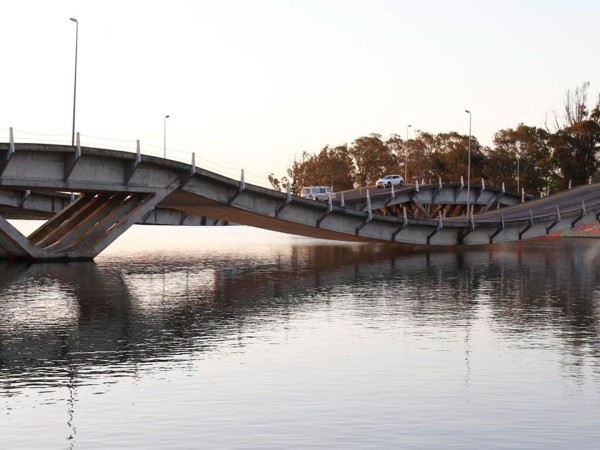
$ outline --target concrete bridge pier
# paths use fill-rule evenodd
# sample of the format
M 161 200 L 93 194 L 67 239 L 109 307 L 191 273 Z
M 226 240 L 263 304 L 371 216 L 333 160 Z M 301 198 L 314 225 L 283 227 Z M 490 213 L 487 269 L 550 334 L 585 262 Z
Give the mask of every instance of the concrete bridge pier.
M 108 246 L 133 224 L 139 221 L 155 207 L 171 190 L 164 189 L 154 193 L 126 193 L 121 192 L 103 193 L 83 193 L 75 201 L 58 213 L 30 235 L 26 237 L 0 215 L 0 258 L 27 260 L 91 260 Z

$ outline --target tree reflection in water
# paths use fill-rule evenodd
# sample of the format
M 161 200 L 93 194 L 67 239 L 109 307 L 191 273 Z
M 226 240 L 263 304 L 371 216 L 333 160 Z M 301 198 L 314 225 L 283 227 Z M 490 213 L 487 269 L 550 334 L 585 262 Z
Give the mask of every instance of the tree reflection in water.
M 181 355 L 213 351 L 223 345 L 244 345 L 244 330 L 268 324 L 271 320 L 285 320 L 319 302 L 328 302 L 333 294 L 370 297 L 352 312 L 368 324 L 384 314 L 387 320 L 411 320 L 411 326 L 434 330 L 441 325 L 465 328 L 465 359 L 469 365 L 469 335 L 471 326 L 484 316 L 494 332 L 517 345 L 527 346 L 531 337 L 545 334 L 559 339 L 569 360 L 565 361 L 571 376 L 578 376 L 578 369 L 591 357 L 597 369 L 600 347 L 598 320 L 600 243 L 593 240 L 546 241 L 457 252 L 429 253 L 407 253 L 383 246 L 351 245 L 297 245 L 268 254 L 258 253 L 183 255 L 171 258 L 156 256 L 102 259 L 97 263 L 44 264 L 0 263 L 0 374 L 4 395 L 30 384 L 73 383 L 80 379 L 93 380 L 95 372 L 109 370 L 112 374 L 133 375 L 144 365 Z

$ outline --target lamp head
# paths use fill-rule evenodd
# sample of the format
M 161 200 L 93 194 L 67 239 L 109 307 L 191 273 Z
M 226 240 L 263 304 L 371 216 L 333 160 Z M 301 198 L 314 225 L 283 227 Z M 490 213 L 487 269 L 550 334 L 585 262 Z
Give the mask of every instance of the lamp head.
M 470 110 L 465 110 L 466 113 L 471 114 Z
M 72 21 L 76 23 L 78 23 L 77 19 L 73 18 L 70 18 L 70 21 Z
M 170 115 L 166 115 L 165 118 L 165 119 L 170 117 Z

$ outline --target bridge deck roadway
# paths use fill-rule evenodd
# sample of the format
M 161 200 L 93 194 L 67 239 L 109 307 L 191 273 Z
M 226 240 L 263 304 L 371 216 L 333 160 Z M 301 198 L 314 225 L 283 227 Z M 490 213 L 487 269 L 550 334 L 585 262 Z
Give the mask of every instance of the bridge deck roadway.
M 460 183 L 443 183 L 441 189 L 439 183 L 419 185 L 411 184 L 406 184 L 401 187 L 389 188 L 378 188 L 375 186 L 369 186 L 338 192 L 336 194 L 336 200 L 339 204 L 342 192 L 346 205 L 363 205 L 366 200 L 367 190 L 372 202 L 380 201 L 384 202 L 388 202 L 393 192 L 394 197 L 404 198 L 417 196 L 422 198 L 423 202 L 434 199 L 439 201 L 444 194 L 442 193 L 444 189 L 452 189 L 455 196 L 451 197 L 451 201 L 455 201 L 466 200 L 466 198 L 457 194 L 463 191 L 466 193 L 467 187 Z M 473 184 L 469 187 L 473 192 L 471 199 L 476 204 L 485 204 L 484 201 L 490 198 L 486 196 L 482 197 L 482 194 L 487 191 L 491 196 L 498 196 L 502 205 L 514 205 L 521 202 L 521 196 L 515 193 L 505 192 L 494 187 L 486 187 L 480 184 Z
M 341 204 L 343 196 L 345 205 L 361 210 L 376 210 L 387 215 L 402 215 L 402 208 L 407 209 L 408 216 L 414 218 L 422 217 L 431 219 L 441 213 L 445 216 L 452 217 L 466 215 L 467 204 L 472 205 L 474 213 L 484 212 L 491 209 L 514 205 L 521 203 L 521 198 L 517 195 L 481 185 L 472 185 L 468 191 L 464 184 L 454 183 L 444 183 L 417 185 L 408 185 L 398 188 L 379 189 L 370 187 L 357 189 L 336 194 L 335 204 Z
M 558 211 L 564 211 L 581 208 L 582 203 L 590 206 L 600 201 L 600 191 L 598 185 L 582 185 L 569 190 L 559 192 L 548 197 L 530 201 L 510 207 L 494 210 L 479 214 L 475 217 L 478 222 L 497 222 L 503 215 L 505 220 L 518 219 L 529 214 L 529 210 L 535 216 L 554 215 Z
M 415 187 L 406 187 L 393 196 L 386 190 L 374 195 L 370 210 L 330 203 L 322 203 L 248 184 L 191 165 L 133 153 L 105 149 L 37 144 L 0 144 L 0 190 L 78 193 L 77 199 L 59 211 L 39 229 L 28 237 L 23 236 L 0 215 L 0 258 L 39 260 L 50 259 L 92 259 L 134 223 L 144 223 L 160 210 L 174 214 L 182 225 L 188 217 L 208 217 L 288 233 L 327 239 L 369 242 L 389 242 L 413 245 L 445 246 L 454 245 L 477 245 L 526 239 L 597 220 L 600 216 L 600 185 L 584 186 L 540 200 L 497 210 L 492 208 L 507 199 L 513 202 L 515 198 L 496 190 L 472 187 L 468 201 L 488 211 L 469 220 L 464 217 L 445 217 L 446 210 L 423 210 L 426 216 L 408 215 L 405 204 L 465 204 L 468 198 L 463 185 L 427 185 L 416 191 Z M 388 208 L 394 200 L 398 215 L 382 214 L 371 210 Z

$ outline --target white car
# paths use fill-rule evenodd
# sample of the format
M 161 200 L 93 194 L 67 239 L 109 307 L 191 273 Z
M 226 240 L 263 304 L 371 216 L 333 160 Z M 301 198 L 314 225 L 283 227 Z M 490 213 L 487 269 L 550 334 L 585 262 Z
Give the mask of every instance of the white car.
M 300 193 L 301 197 L 306 198 L 313 199 L 319 201 L 328 201 L 329 197 L 334 198 L 336 197 L 332 190 L 330 186 L 307 186 L 302 188 Z
M 376 188 L 389 188 L 393 186 L 402 186 L 404 183 L 404 178 L 399 175 L 387 175 L 376 181 Z

